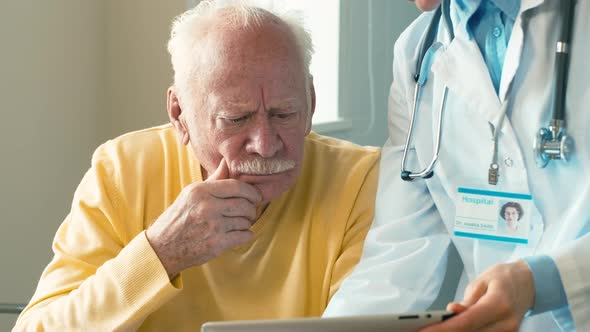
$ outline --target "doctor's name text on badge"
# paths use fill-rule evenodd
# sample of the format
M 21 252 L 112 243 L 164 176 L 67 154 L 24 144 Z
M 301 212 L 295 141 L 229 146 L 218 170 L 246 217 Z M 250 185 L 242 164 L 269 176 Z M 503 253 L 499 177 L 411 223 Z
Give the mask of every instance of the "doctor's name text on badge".
M 454 236 L 466 237 L 484 240 L 527 244 L 530 230 L 530 213 L 532 196 L 528 194 L 473 189 L 460 187 L 457 191 L 456 209 L 454 231 Z

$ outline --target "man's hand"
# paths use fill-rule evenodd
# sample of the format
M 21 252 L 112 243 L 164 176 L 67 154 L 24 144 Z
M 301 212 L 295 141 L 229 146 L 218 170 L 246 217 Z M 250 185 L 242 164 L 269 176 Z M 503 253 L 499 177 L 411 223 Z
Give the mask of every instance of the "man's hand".
M 481 275 L 466 288 L 463 303 L 450 303 L 446 309 L 459 314 L 442 323 L 433 325 L 420 331 L 423 332 L 433 332 L 452 331 L 456 332 L 467 331 L 518 331 L 525 314 L 533 306 L 535 290 L 532 273 L 524 261 L 520 260 L 514 263 L 495 265 Z
M 183 270 L 189 267 L 203 264 L 214 258 L 227 249 L 241 245 L 251 240 L 253 235 L 250 228 L 257 218 L 256 205 L 261 202 L 262 196 L 255 187 L 240 181 L 228 178 L 229 174 L 227 163 L 222 159 L 217 169 L 206 181 L 189 185 L 183 189 L 175 201 L 149 228 L 146 233 L 149 242 L 161 261 L 171 280 Z

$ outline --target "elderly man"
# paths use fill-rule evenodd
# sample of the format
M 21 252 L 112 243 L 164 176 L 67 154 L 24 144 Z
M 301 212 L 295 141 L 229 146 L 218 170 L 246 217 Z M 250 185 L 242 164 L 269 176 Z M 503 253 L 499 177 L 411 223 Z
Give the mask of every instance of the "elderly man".
M 378 169 L 379 149 L 367 148 L 310 133 L 316 98 L 308 70 L 311 54 L 311 38 L 293 19 L 258 8 L 204 1 L 198 7 L 180 16 L 174 23 L 169 46 L 175 74 L 173 87 L 169 89 L 167 108 L 171 124 L 131 133 L 106 143 L 94 153 L 92 165 L 76 191 L 71 211 L 57 232 L 53 246 L 55 256 L 44 272 L 31 302 L 19 318 L 15 330 L 146 331 L 197 331 L 203 322 L 217 320 L 319 316 L 338 287 L 360 257 L 363 241 L 372 219 Z

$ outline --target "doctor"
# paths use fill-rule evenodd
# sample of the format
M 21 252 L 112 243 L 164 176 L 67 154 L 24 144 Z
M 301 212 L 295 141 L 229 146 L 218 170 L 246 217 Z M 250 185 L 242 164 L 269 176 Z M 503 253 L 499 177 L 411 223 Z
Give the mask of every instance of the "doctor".
M 416 0 L 418 7 L 425 11 L 401 36 L 395 46 L 392 84 L 389 103 L 389 139 L 383 151 L 375 220 L 366 240 L 362 260 L 332 299 L 324 315 L 334 316 L 426 310 L 439 293 L 446 269 L 448 249 L 451 242 L 456 246 L 464 266 L 455 299 L 447 308 L 460 314 L 426 331 L 590 331 L 590 102 L 590 19 L 590 0 L 579 0 L 571 12 L 563 9 L 564 0 L 449 0 L 433 30 L 434 36 L 420 66 L 422 46 L 441 0 Z M 521 238 L 502 233 L 497 229 L 499 207 L 502 201 L 519 201 L 524 210 L 522 222 L 527 231 Z M 538 148 L 546 137 L 539 135 L 540 129 L 550 126 L 563 125 L 556 140 L 555 159 L 548 161 Z M 407 136 L 416 99 L 416 77 L 420 86 L 411 139 Z M 565 121 L 552 121 L 563 99 Z M 567 33 L 568 20 L 572 20 L 571 33 Z M 432 177 L 427 168 L 434 160 Z M 438 137 L 439 119 L 443 122 Z

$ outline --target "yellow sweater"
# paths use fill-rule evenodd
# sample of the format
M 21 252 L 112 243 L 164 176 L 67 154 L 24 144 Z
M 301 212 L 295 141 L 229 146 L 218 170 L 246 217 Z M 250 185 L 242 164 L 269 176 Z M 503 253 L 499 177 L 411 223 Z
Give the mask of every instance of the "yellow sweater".
M 44 271 L 32 300 L 19 318 L 13 331 L 199 331 L 202 322 L 219 320 L 259 319 L 319 316 L 343 279 L 358 261 L 361 254 L 363 241 L 373 217 L 378 171 L 379 149 L 366 148 L 312 133 L 306 138 L 304 161 L 300 177 L 292 188 L 270 204 L 259 220 L 251 227 L 256 236 L 252 242 L 226 252 L 206 264 L 185 270 L 172 283 L 146 238 L 145 231 L 176 198 L 182 188 L 195 181 L 202 181 L 200 166 L 189 148 L 179 144 L 171 126 L 167 125 L 124 135 L 99 147 L 93 156 L 92 165 L 76 190 L 71 211 L 57 232 L 53 244 L 54 257 Z

